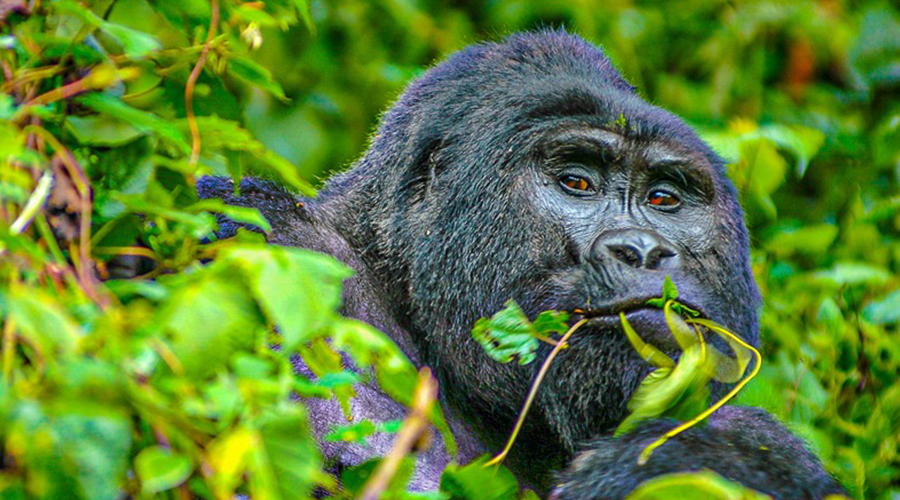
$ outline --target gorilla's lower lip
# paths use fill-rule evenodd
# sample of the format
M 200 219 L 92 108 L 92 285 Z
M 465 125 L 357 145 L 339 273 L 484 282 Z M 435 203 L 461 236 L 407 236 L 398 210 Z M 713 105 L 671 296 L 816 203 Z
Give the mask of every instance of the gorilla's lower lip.
M 646 309 L 651 309 L 662 310 L 647 306 L 647 302 L 658 297 L 639 297 L 613 303 L 583 308 L 579 308 L 572 310 L 581 317 L 590 318 L 608 316 L 613 316 L 617 317 L 620 312 L 625 312 L 627 317 L 630 312 Z M 705 316 L 701 308 L 689 301 L 679 299 L 680 303 L 689 308 L 700 312 L 701 316 Z
M 664 311 L 658 308 L 648 307 L 639 307 L 612 313 L 598 313 L 594 311 L 584 315 L 588 320 L 588 325 L 592 325 L 606 331 L 614 331 L 623 336 L 619 312 L 623 312 L 627 320 L 641 338 L 646 342 L 668 353 L 675 353 L 679 352 L 679 347 L 666 322 Z

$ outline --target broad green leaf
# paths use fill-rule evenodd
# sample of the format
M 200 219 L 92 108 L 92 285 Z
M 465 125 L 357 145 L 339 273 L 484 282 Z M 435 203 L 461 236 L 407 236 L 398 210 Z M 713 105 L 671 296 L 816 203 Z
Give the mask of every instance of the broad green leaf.
M 838 285 L 881 285 L 885 283 L 890 279 L 891 275 L 887 270 L 867 263 L 859 262 L 842 262 L 836 264 L 828 270 L 816 272 L 814 276 L 817 280 L 828 281 L 832 282 Z
M 316 28 L 310 9 L 309 0 L 292 0 L 297 9 L 304 24 L 311 32 L 315 33 Z
M 484 465 L 490 457 L 483 456 L 464 466 L 448 466 L 441 475 L 440 486 L 440 491 L 449 495 L 452 500 L 501 500 L 515 498 L 519 491 L 519 486 L 514 476 L 506 467 L 500 466 L 485 467 Z
M 629 401 L 628 407 L 631 412 L 615 431 L 616 436 L 629 432 L 642 422 L 661 417 L 678 404 L 681 399 L 692 394 L 703 391 L 710 378 L 708 374 L 711 370 L 711 358 L 703 356 L 699 343 L 684 350 L 674 368 L 659 368 L 643 379 L 640 385 Z
M 882 325 L 893 324 L 900 322 L 900 290 L 897 290 L 880 299 L 875 300 L 866 305 L 862 313 L 863 317 L 870 323 Z
M 819 130 L 797 125 L 772 124 L 761 127 L 758 132 L 759 136 L 769 139 L 783 149 L 791 153 L 796 158 L 795 167 L 797 175 L 803 177 L 810 161 L 820 149 L 825 139 L 825 134 Z
M 542 311 L 537 317 L 532 324 L 532 328 L 541 335 L 548 336 L 553 333 L 562 334 L 569 330 L 568 322 L 569 316 L 567 312 L 561 311 Z
M 823 254 L 831 246 L 838 234 L 838 228 L 831 224 L 817 224 L 779 233 L 765 243 L 765 248 L 779 257 L 787 256 L 797 253 L 814 256 Z
M 275 81 L 270 71 L 247 57 L 234 57 L 229 59 L 228 64 L 228 69 L 231 74 L 250 84 L 268 92 L 282 101 L 288 101 L 279 83 Z
M 79 103 L 98 112 L 127 123 L 144 133 L 154 133 L 167 140 L 183 154 L 189 154 L 190 147 L 177 127 L 167 122 L 154 114 L 131 107 L 119 99 L 107 93 L 95 92 L 75 98 Z
M 56 448 L 64 457 L 68 475 L 76 480 L 85 497 L 111 500 L 119 498 L 121 485 L 125 482 L 131 443 L 131 424 L 127 418 L 112 412 L 85 410 L 85 401 L 73 401 L 70 406 L 62 408 L 59 416 L 52 419 L 52 431 L 57 437 Z
M 261 214 L 259 209 L 225 204 L 222 200 L 216 199 L 204 199 L 185 208 L 186 212 L 197 212 L 204 211 L 221 213 L 230 219 L 237 222 L 256 226 L 267 232 L 271 232 L 272 228 L 268 221 Z
M 360 382 L 360 376 L 352 371 L 343 370 L 336 372 L 328 373 L 318 379 L 316 383 L 323 387 L 329 388 L 348 387 Z
M 298 344 L 311 340 L 335 320 L 341 299 L 341 282 L 352 274 L 349 269 L 331 257 L 306 250 L 265 245 L 257 247 L 245 246 L 225 250 L 217 262 L 224 266 L 234 266 L 243 271 L 257 301 L 278 326 L 284 340 L 282 347 L 290 352 Z
M 176 280 L 166 280 L 171 289 L 170 298 L 161 306 L 156 324 L 171 335 L 171 346 L 187 375 L 197 378 L 202 378 L 226 367 L 231 356 L 235 351 L 252 348 L 256 334 L 263 326 L 254 303 L 241 281 L 233 279 L 223 272 L 215 272 L 211 269 L 205 269 L 192 275 Z
M 152 446 L 142 450 L 134 459 L 135 471 L 141 483 L 142 492 L 149 494 L 155 494 L 175 487 L 183 483 L 191 474 L 193 468 L 189 459 L 182 455 L 171 451 L 160 446 Z
M 14 124 L 8 121 L 0 120 L 0 160 L 6 160 L 9 158 L 15 158 L 23 152 L 26 138 Z
M 472 331 L 472 335 L 482 346 L 487 354 L 493 359 L 502 363 L 510 362 L 515 358 L 521 366 L 530 363 L 535 359 L 535 352 L 538 346 L 538 341 L 534 334 L 534 330 L 528 318 L 519 306 L 513 301 L 508 301 L 503 309 L 488 319 L 483 317 L 477 321 Z
M 104 21 L 99 25 L 100 29 L 117 40 L 122 46 L 125 55 L 132 58 L 139 58 L 144 56 L 161 48 L 161 44 L 157 38 L 149 34 L 120 25 Z
M 838 331 L 844 323 L 844 318 L 840 308 L 833 298 L 827 296 L 820 304 L 816 316 L 816 321 L 821 324 L 823 324 L 832 331 Z
M 66 122 L 67 129 L 81 144 L 86 145 L 113 147 L 125 144 L 142 135 L 140 131 L 127 122 L 104 115 L 90 115 L 82 117 L 75 116 L 69 117 Z
M 245 426 L 241 426 L 221 434 L 207 446 L 207 459 L 214 474 L 210 482 L 213 490 L 218 498 L 231 498 L 234 494 L 237 487 L 242 481 L 242 477 L 252 459 L 258 445 L 259 437 L 255 431 Z
M 676 473 L 658 476 L 643 483 L 625 498 L 628 500 L 667 500 L 676 498 L 680 500 L 758 500 L 771 499 L 771 497 L 750 489 L 738 483 L 730 481 L 711 471 L 704 472 Z
M 51 362 L 65 360 L 74 355 L 79 341 L 83 336 L 81 329 L 59 306 L 56 300 L 42 291 L 35 289 L 0 290 L 0 306 L 4 319 L 13 321 L 17 331 L 41 350 L 41 358 Z
M 4 92 L 0 92 L 0 121 L 6 122 L 12 118 L 16 111 L 16 106 L 15 99 L 10 95 Z M 0 144 L 0 150 L 3 150 L 3 146 Z
M 151 52 L 158 50 L 161 46 L 160 42 L 152 35 L 121 25 L 109 22 L 98 16 L 88 9 L 71 0 L 59 0 L 53 4 L 55 10 L 76 16 L 81 21 L 98 28 L 113 38 L 121 45 L 126 56 L 133 58 L 139 58 Z
M 249 490 L 251 498 L 262 499 L 307 499 L 313 487 L 321 481 L 323 460 L 315 440 L 308 425 L 305 413 L 301 407 L 293 406 L 290 410 L 283 413 L 271 413 L 258 419 L 254 425 L 256 432 L 255 446 L 249 463 L 250 481 Z

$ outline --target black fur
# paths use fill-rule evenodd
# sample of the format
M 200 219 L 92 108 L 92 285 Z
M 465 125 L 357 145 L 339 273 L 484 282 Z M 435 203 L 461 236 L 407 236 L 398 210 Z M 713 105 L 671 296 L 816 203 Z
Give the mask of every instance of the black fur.
M 582 442 L 608 433 L 625 417 L 627 400 L 649 368 L 625 340 L 613 316 L 627 309 L 641 330 L 675 353 L 660 315 L 639 308 L 645 299 L 660 294 L 664 277 L 671 276 L 685 301 L 758 346 L 758 294 L 749 265 L 748 237 L 734 187 L 726 176 L 723 162 L 679 118 L 642 100 L 597 47 L 562 31 L 514 35 L 499 44 L 479 44 L 458 52 L 413 82 L 384 116 L 367 152 L 350 170 L 331 179 L 316 199 L 302 200 L 260 181 L 246 180 L 237 199 L 227 181 L 204 178 L 199 184 L 200 195 L 260 208 L 273 225 L 270 242 L 314 249 L 334 255 L 358 270 L 345 293 L 345 313 L 372 323 L 395 339 L 416 364 L 431 366 L 441 382 L 442 403 L 463 443 L 462 460 L 502 447 L 540 362 L 525 366 L 492 362 L 469 334 L 474 321 L 500 310 L 506 300 L 515 299 L 531 316 L 545 309 L 588 309 L 607 315 L 581 330 L 553 365 L 507 464 L 523 482 L 545 492 Z M 568 473 L 565 498 L 590 498 L 612 482 L 622 483 L 618 497 L 654 469 L 634 470 L 624 479 L 606 467 L 622 465 L 597 459 Z M 677 211 L 660 210 L 646 203 L 646 193 L 660 186 L 677 193 L 682 202 Z M 591 179 L 597 190 L 592 194 L 567 192 L 559 183 L 572 170 Z M 358 415 L 378 419 L 392 402 L 374 395 Z M 636 263 L 616 249 L 632 252 L 641 241 L 650 242 L 655 256 Z M 785 432 L 774 420 L 750 416 L 753 427 L 777 437 Z M 618 449 L 638 435 L 617 440 L 603 438 L 590 445 L 603 457 L 603 448 Z M 422 470 L 439 471 L 448 458 L 441 449 L 432 458 L 419 461 Z M 366 453 L 344 450 L 325 450 L 340 461 L 355 462 Z M 673 449 L 717 431 L 697 431 L 662 448 Z M 830 480 L 810 455 L 817 474 L 800 478 L 818 486 Z M 438 479 L 420 471 L 415 479 L 418 488 L 434 487 Z M 751 469 L 735 477 L 753 486 L 759 475 Z M 686 467 L 692 457 L 672 451 Z M 233 232 L 233 224 L 225 223 L 223 233 Z M 736 457 L 729 449 L 722 459 Z M 748 463 L 763 463 L 748 455 Z
M 802 441 L 783 428 L 773 417 L 762 410 L 751 408 L 725 407 L 715 413 L 708 426 L 689 429 L 655 451 L 645 466 L 636 465 L 642 449 L 677 424 L 671 421 L 655 421 L 617 439 L 601 438 L 591 443 L 588 450 L 580 454 L 561 477 L 553 497 L 558 500 L 577 499 L 622 499 L 641 483 L 662 474 L 692 471 L 711 470 L 727 478 L 738 480 L 774 498 L 793 499 L 819 499 L 831 494 L 844 494 L 842 490 L 822 469 L 820 462 L 806 447 Z

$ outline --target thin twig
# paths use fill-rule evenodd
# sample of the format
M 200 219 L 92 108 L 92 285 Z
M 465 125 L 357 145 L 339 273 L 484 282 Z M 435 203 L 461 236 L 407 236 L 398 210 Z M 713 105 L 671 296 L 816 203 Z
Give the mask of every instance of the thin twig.
M 195 166 L 199 158 L 201 144 L 200 139 L 199 129 L 193 107 L 193 98 L 195 85 L 201 73 L 206 61 L 217 28 L 219 17 L 219 5 L 218 0 L 211 0 L 212 14 L 206 40 L 198 60 L 190 74 L 185 87 L 185 102 L 186 116 L 192 139 L 191 156 L 189 165 Z
M 420 370 L 416 389 L 409 415 L 405 419 L 389 452 L 381 461 L 366 484 L 361 495 L 361 500 L 377 500 L 389 485 L 404 457 L 409 454 L 415 444 L 428 429 L 430 424 L 428 415 L 436 399 L 438 387 L 437 381 L 433 377 L 429 368 L 425 367 Z
M 538 389 L 548 370 L 552 362 L 560 350 L 567 346 L 566 340 L 589 319 L 584 318 L 573 325 L 560 339 L 543 363 L 531 387 L 513 430 L 502 452 L 484 465 L 489 466 L 498 464 L 502 462 L 508 454 L 524 422 L 524 420 L 536 395 Z

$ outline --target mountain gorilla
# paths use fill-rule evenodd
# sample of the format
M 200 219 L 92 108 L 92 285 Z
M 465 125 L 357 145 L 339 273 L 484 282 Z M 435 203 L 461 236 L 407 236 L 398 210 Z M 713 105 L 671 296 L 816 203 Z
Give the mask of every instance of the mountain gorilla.
M 554 362 L 506 463 L 523 483 L 562 498 L 622 498 L 642 480 L 667 472 L 708 469 L 780 498 L 805 498 L 841 491 L 803 444 L 762 411 L 736 408 L 718 411 L 705 427 L 688 431 L 662 446 L 645 466 L 636 465 L 639 451 L 675 423 L 659 419 L 618 440 L 608 436 L 627 414 L 626 402 L 650 368 L 629 344 L 620 327 L 617 313 L 623 312 L 644 338 L 674 355 L 678 352 L 660 311 L 644 306 L 648 298 L 660 295 L 665 276 L 671 276 L 684 303 L 757 345 L 759 296 L 749 266 L 748 237 L 735 189 L 726 176 L 723 162 L 681 119 L 642 100 L 598 48 L 565 31 L 513 35 L 501 43 L 478 44 L 458 52 L 414 81 L 385 114 L 366 154 L 348 171 L 330 179 L 317 198 L 302 200 L 261 181 L 244 181 L 238 198 L 227 181 L 207 177 L 200 182 L 200 195 L 260 209 L 274 226 L 269 241 L 327 252 L 355 268 L 358 274 L 347 286 L 343 313 L 363 319 L 389 334 L 416 364 L 431 367 L 441 384 L 441 401 L 461 446 L 460 462 L 503 447 L 540 363 L 523 366 L 493 362 L 469 333 L 476 320 L 500 310 L 508 299 L 515 299 L 531 317 L 544 310 L 587 310 L 593 317 Z M 404 411 L 375 388 L 367 388 L 354 401 L 353 417 L 377 420 L 401 417 Z M 419 457 L 413 488 L 434 488 L 448 458 L 440 443 Z M 341 467 L 386 451 L 390 437 L 366 447 L 325 442 L 326 453 Z M 312 423 L 319 433 L 343 419 L 335 403 L 310 403 Z M 590 438 L 596 438 L 564 474 L 556 476 Z M 224 220 L 223 235 L 233 233 L 236 225 Z

